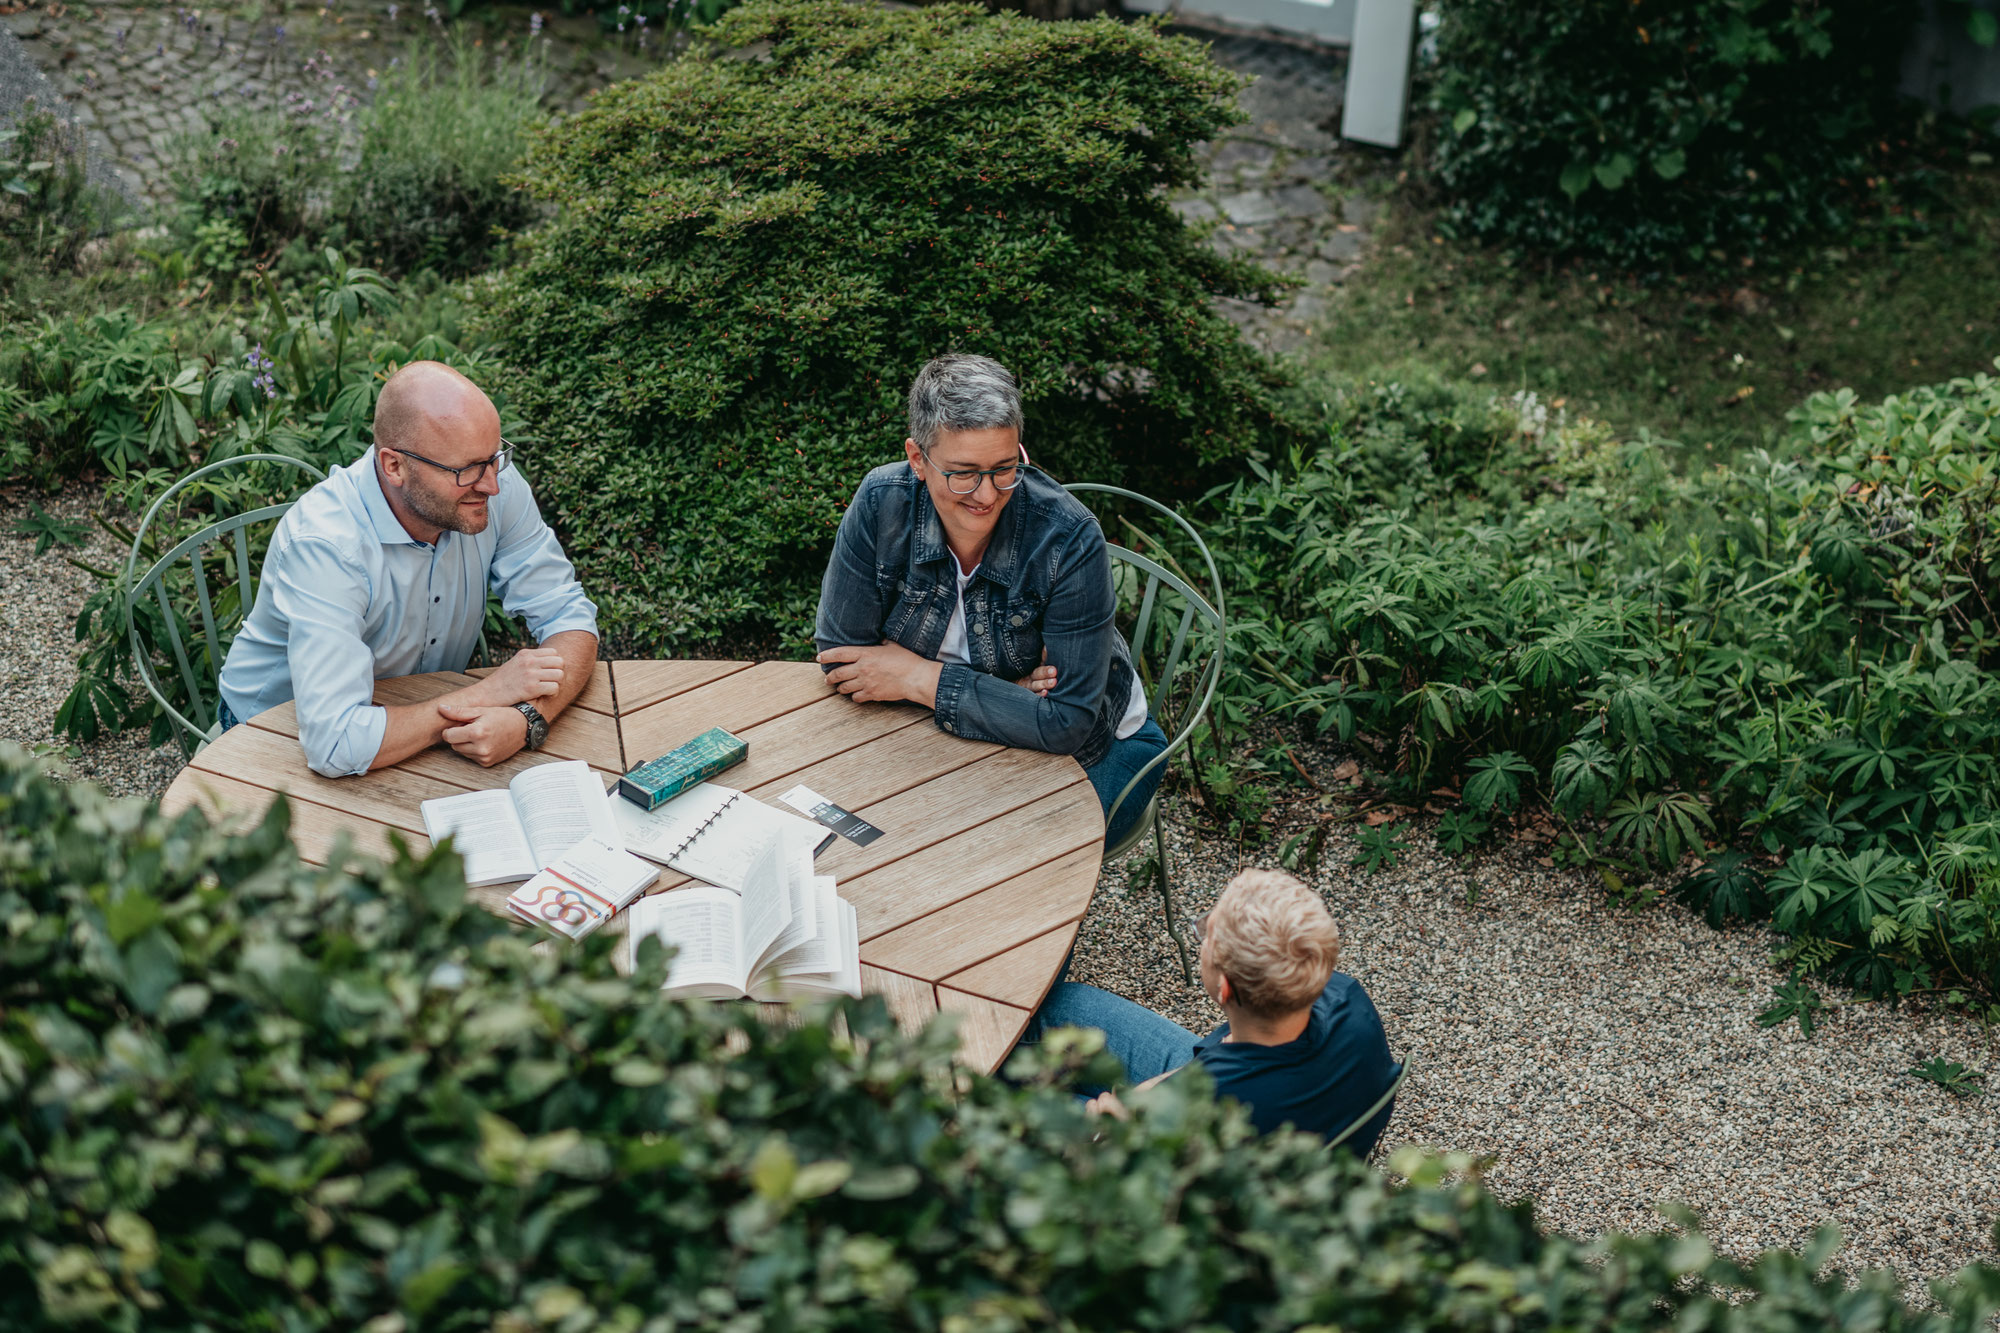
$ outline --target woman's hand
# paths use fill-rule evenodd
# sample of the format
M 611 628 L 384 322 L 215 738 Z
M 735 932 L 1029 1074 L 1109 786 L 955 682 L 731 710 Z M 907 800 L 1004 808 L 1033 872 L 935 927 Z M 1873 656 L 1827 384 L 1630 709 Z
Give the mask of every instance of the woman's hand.
M 1044 698 L 1057 686 L 1057 667 L 1047 662 L 1047 651 L 1044 647 L 1042 664 L 1038 666 L 1027 676 L 1019 679 L 1016 683 Z
M 874 646 L 840 646 L 821 651 L 814 660 L 822 664 L 841 664 L 826 675 L 828 681 L 857 702 L 883 702 L 908 701 L 935 708 L 941 663 L 921 657 L 898 644 L 887 643 Z

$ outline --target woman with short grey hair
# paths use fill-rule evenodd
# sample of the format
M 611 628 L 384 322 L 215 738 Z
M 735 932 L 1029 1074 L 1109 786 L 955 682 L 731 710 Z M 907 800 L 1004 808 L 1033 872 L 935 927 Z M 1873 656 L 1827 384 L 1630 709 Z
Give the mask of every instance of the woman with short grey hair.
M 938 728 L 962 737 L 1076 756 L 1107 810 L 1129 780 L 1168 744 L 1165 734 L 1151 718 L 1125 643 L 1114 624 L 1116 601 L 1106 543 L 1094 516 L 1063 487 L 1028 463 L 1019 391 L 1011 373 L 988 357 L 948 353 L 925 364 L 911 385 L 905 458 L 868 473 L 843 516 L 823 584 L 814 637 L 829 680 L 856 702 L 910 701 L 932 708 Z M 1161 771 L 1157 768 L 1124 801 L 1106 838 L 1115 843 L 1145 808 Z

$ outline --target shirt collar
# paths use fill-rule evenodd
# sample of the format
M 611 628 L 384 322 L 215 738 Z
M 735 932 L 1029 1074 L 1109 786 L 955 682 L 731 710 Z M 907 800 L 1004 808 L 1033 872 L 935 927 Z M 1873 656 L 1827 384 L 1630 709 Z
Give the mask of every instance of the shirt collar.
M 1013 585 L 1018 558 L 1019 534 L 1029 487 L 1024 484 L 1015 490 L 1002 512 L 994 533 L 974 575 L 1008 587 Z M 913 540 L 913 559 L 920 564 L 946 560 L 956 572 L 956 562 L 947 545 L 940 517 L 924 483 L 912 470 L 911 479 L 917 491 L 915 530 Z
M 377 466 L 377 452 L 372 445 L 356 465 L 360 473 L 357 483 L 372 526 L 379 541 L 384 544 L 405 545 L 424 545 L 409 533 L 391 507 L 381 486 Z

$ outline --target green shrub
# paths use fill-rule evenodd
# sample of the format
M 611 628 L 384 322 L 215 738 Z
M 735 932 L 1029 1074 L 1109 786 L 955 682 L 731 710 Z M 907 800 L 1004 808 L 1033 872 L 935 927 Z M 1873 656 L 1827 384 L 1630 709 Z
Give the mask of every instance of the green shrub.
M 1592 829 L 1584 855 L 1610 871 L 1668 872 L 1721 834 L 1751 851 L 1688 880 L 1687 894 L 1714 919 L 1770 914 L 1804 958 L 1879 996 L 1933 989 L 2000 1003 L 2000 627 L 1991 592 L 2000 560 L 2000 379 L 1984 375 L 1861 405 L 1850 391 L 1818 395 L 1792 414 L 1793 432 L 1778 451 L 1685 477 L 1666 465 L 1664 441 L 1619 442 L 1526 396 L 1491 400 L 1481 449 L 1462 403 L 1437 390 L 1403 396 L 1377 386 L 1332 399 L 1332 444 L 1221 490 L 1209 543 L 1224 564 L 1244 667 L 1236 691 L 1372 750 L 1367 762 L 1414 797 L 1459 780 L 1468 811 L 1481 820 L 1534 802 Z M 1485 458 L 1469 475 L 1433 460 Z M 1385 462 L 1393 445 L 1407 451 L 1403 477 Z
M 767 1025 L 748 1007 L 662 999 L 662 951 L 650 947 L 633 979 L 616 975 L 607 938 L 561 953 L 467 903 L 458 858 L 449 851 L 332 871 L 302 866 L 284 837 L 284 805 L 245 836 L 47 780 L 12 750 L 0 757 L 0 1004 L 0 1323 L 11 1330 L 561 1329 L 1240 1329 L 1723 1329 L 1781 1333 L 1839 1326 L 1972 1333 L 2000 1302 L 2000 1272 L 1973 1266 L 1933 1290 L 1939 1313 L 1909 1310 L 1887 1273 L 1849 1282 L 1821 1266 L 1838 1241 L 1828 1231 L 1804 1257 L 1773 1251 L 1747 1270 L 1714 1258 L 1698 1232 L 1575 1242 L 1538 1233 L 1528 1205 L 1503 1206 L 1457 1161 L 1398 1158 L 1415 1180 L 1402 1189 L 1305 1135 L 1254 1136 L 1240 1107 L 1216 1105 L 1198 1072 L 1140 1096 L 1134 1122 L 1091 1121 L 1060 1083 L 1089 1059 L 1090 1038 L 1022 1063 L 1020 1085 L 952 1070 L 946 1029 L 901 1036 L 878 998 Z M 1719 1282 L 1751 1297 L 1735 1306 L 1710 1292 Z
M 520 157 L 529 125 L 539 118 L 545 70 L 532 49 L 520 56 L 492 56 L 456 36 L 418 39 L 382 73 L 367 105 L 316 57 L 307 60 L 280 114 L 224 99 L 209 112 L 205 128 L 182 143 L 174 175 L 183 245 L 203 255 L 236 233 L 253 253 L 269 254 L 296 240 L 351 248 L 393 272 L 430 268 L 454 275 L 478 270 L 505 233 L 530 219 L 530 202 L 500 180 Z
M 542 136 L 524 168 L 527 187 L 562 210 L 497 289 L 491 323 L 518 375 L 514 396 L 541 446 L 526 465 L 600 603 L 634 652 L 806 634 L 833 528 L 866 469 L 901 457 L 906 386 L 926 358 L 953 348 L 996 356 L 1022 379 L 1031 457 L 1070 476 L 1135 474 L 1148 485 L 1173 486 L 1280 434 L 1270 367 L 1209 309 L 1212 293 L 1252 291 L 1272 278 L 1201 247 L 1165 205 L 1165 191 L 1196 176 L 1192 147 L 1233 121 L 1236 82 L 1192 42 L 1106 20 L 1055 26 L 957 5 L 898 12 L 825 0 L 745 5 L 710 29 L 717 46 L 608 90 Z
M 343 186 L 341 213 L 348 237 L 373 261 L 396 272 L 429 268 L 449 274 L 482 269 L 495 242 L 530 219 L 530 201 L 500 178 L 518 162 L 526 146 L 529 126 L 538 119 L 545 78 L 541 61 L 531 58 L 487 57 L 461 36 L 446 51 L 433 42 L 412 45 L 401 64 L 383 74 L 362 120 L 358 162 Z
M 1433 104 L 1441 117 L 1433 172 L 1448 199 L 1446 223 L 1467 235 L 1561 253 L 1578 252 L 1639 269 L 1758 256 L 1843 225 L 1868 173 L 1866 155 L 1893 102 L 1896 71 L 1914 9 L 1910 3 L 1823 4 L 1805 0 L 1689 0 L 1663 6 L 1608 0 L 1523 4 L 1515 0 L 1445 0 L 1438 37 Z
M 0 126 L 0 298 L 10 293 L 22 271 L 62 270 L 74 267 L 87 240 L 117 213 L 117 202 L 87 180 L 82 131 L 28 100 L 11 126 Z
M 410 301 L 390 281 L 327 250 L 314 280 L 288 292 L 266 278 L 261 301 L 219 327 L 198 331 L 169 318 L 141 319 L 128 310 L 21 325 L 0 346 L 0 460 L 6 479 L 48 483 L 95 468 L 107 474 L 108 513 L 141 514 L 161 491 L 197 465 L 252 453 L 279 453 L 327 468 L 351 462 L 369 446 L 375 395 L 390 372 L 412 359 L 441 359 L 482 380 L 494 378 L 482 347 L 454 342 L 460 309 L 450 291 L 432 282 Z M 171 722 L 133 677 L 117 570 L 82 565 L 98 582 L 77 615 L 78 679 L 53 719 L 56 733 L 87 741 L 102 732 L 149 725 L 154 745 L 171 738 Z M 292 497 L 300 489 L 301 472 L 252 469 L 212 479 L 186 492 L 180 510 L 162 514 L 147 539 L 148 559 L 164 553 L 190 531 L 216 517 Z M 225 645 L 240 621 L 233 556 L 226 543 L 208 548 L 204 563 Z M 201 712 L 188 698 L 166 650 L 164 612 L 150 599 L 135 608 L 144 641 L 159 648 L 158 673 L 176 707 Z M 193 587 L 175 586 L 168 593 L 197 674 L 211 679 L 221 663 L 208 661 L 205 636 L 195 632 Z M 127 546 L 135 536 L 124 520 L 101 519 L 114 537 Z M 252 561 L 260 564 L 268 528 L 253 532 Z

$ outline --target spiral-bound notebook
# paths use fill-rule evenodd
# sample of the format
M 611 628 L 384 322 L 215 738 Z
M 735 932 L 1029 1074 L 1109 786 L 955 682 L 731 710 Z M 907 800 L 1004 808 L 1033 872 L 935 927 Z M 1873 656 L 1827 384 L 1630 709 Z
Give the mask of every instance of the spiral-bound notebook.
M 836 836 L 818 823 L 780 811 L 738 790 L 703 782 L 649 812 L 621 799 L 609 801 L 621 840 L 628 851 L 665 865 L 690 877 L 742 893 L 755 855 L 775 833 L 807 845 L 815 856 Z

